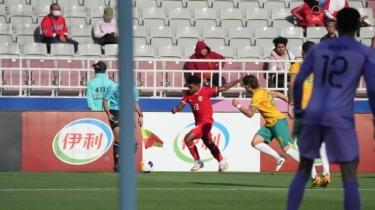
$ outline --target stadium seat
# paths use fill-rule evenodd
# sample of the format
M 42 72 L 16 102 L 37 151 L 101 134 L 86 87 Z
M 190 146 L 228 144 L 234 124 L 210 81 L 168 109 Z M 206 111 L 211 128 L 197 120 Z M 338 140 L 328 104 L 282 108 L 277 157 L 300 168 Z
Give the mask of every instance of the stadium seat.
M 17 43 L 21 45 L 25 43 L 29 43 L 40 42 L 41 40 L 41 33 L 39 26 L 36 24 L 17 24 L 16 27 Z
M 284 1 L 276 0 L 265 0 L 263 4 L 263 8 L 266 9 L 276 9 L 285 8 L 286 6 L 285 2 Z
M 268 21 L 269 17 L 267 10 L 263 9 L 256 8 L 253 8 L 249 9 L 245 9 L 246 13 L 247 27 L 251 27 L 255 28 L 262 27 L 267 27 L 270 25 Z
M 294 17 L 291 13 L 291 10 L 289 9 L 280 8 L 278 9 L 273 9 L 271 10 L 272 26 L 275 27 L 291 27 L 295 26 Z
M 151 45 L 156 47 L 161 46 L 175 45 L 174 44 L 175 42 L 173 33 L 172 28 L 172 27 L 159 26 L 157 27 L 150 27 L 150 35 Z
M 181 8 L 172 8 L 168 10 L 169 26 L 172 27 L 191 26 L 192 21 L 193 19 L 191 16 L 190 11 L 189 9 Z
M 143 22 L 143 26 L 147 27 L 156 26 L 165 26 L 165 13 L 164 9 L 160 8 L 144 8 L 140 11 L 142 11 Z
M 27 5 L 27 1 L 25 0 L 4 0 L 3 3 L 5 5 L 8 7 L 12 5 L 18 5 L 16 6 L 21 5 Z M 1 0 L 0 1 L 1 3 Z
M 187 27 L 180 27 L 176 29 L 176 33 L 177 45 L 180 46 L 195 46 L 197 42 L 198 40 L 199 42 L 199 34 L 198 29 L 194 27 L 190 27 L 186 26 Z
M 159 7 L 159 6 L 156 0 L 136 0 L 135 3 L 135 7 L 138 8 L 142 9 L 143 8 L 155 8 Z
M 358 9 L 365 7 L 363 5 L 363 2 L 361 1 L 349 1 L 349 3 L 350 7 Z
M 368 8 L 358 8 L 358 10 L 361 16 L 362 17 L 366 15 L 371 18 L 374 17 L 373 14 L 373 13 L 372 9 Z M 373 22 L 372 24 L 374 24 Z
M 74 26 L 70 27 L 69 31 L 71 36 L 72 36 L 72 39 L 76 41 L 80 44 L 92 44 L 93 42 L 93 38 L 92 40 L 93 34 L 93 30 L 91 26 L 82 25 L 78 27 L 76 26 Z
M 189 58 L 194 54 L 195 54 L 195 47 L 197 46 L 193 45 L 191 46 L 185 46 L 183 47 L 184 57 L 188 59 Z
M 180 47 L 176 46 L 172 46 L 168 45 L 169 46 L 159 46 L 158 49 L 158 57 L 161 59 L 180 59 L 182 58 L 181 54 L 181 50 Z
M 67 24 L 68 27 L 72 27 L 82 25 L 87 25 L 88 9 L 84 7 L 76 6 L 67 6 L 63 7 L 63 13 L 66 20 Z
M 261 2 L 257 0 L 239 0 L 238 3 L 238 8 L 241 9 L 245 9 L 262 8 L 263 6 L 263 1 Z
M 5 6 L 0 4 L 0 24 L 3 24 L 8 23 L 8 19 L 6 14 L 7 14 L 5 7 Z
M 221 24 L 220 22 L 221 27 L 229 28 L 234 27 L 243 27 L 244 23 L 243 21 L 242 10 L 238 9 L 228 8 L 226 9 L 220 9 L 220 18 Z M 221 0 L 220 2 L 222 2 Z
M 255 28 L 254 31 L 255 45 L 260 47 L 267 46 L 271 46 L 273 45 L 272 40 L 278 36 L 279 34 L 277 29 L 272 27 L 264 27 L 262 28 Z
M 24 93 L 22 93 L 23 89 L 14 86 L 18 86 L 23 85 L 23 84 L 26 79 L 25 74 L 22 73 L 19 69 L 20 63 L 20 59 L 12 58 L 0 58 L 0 67 L 2 70 L 1 74 L 2 80 L 1 82 L 3 83 L 1 91 L 3 96 L 4 95 L 16 95 L 20 96 Z M 20 79 L 21 76 L 21 81 Z
M 226 39 L 224 28 L 218 27 L 212 27 L 208 28 L 203 28 L 202 31 L 202 37 L 204 41 L 207 45 L 211 47 L 214 46 L 226 46 L 227 44 L 227 37 Z
M 272 45 L 268 45 L 270 46 L 264 46 L 260 49 L 262 49 L 262 55 L 264 60 L 268 60 L 270 56 L 271 52 L 274 48 L 274 46 Z
M 294 55 L 297 59 L 302 60 L 302 56 L 301 53 L 302 49 L 302 45 L 298 46 L 290 46 L 288 50 Z
M 20 48 L 18 44 L 16 43 L 1 43 L 0 46 L 0 55 L 3 56 L 19 56 L 20 54 Z
M 80 44 L 78 50 L 78 56 L 82 58 L 100 58 L 101 56 L 101 46 L 96 44 Z
M 88 9 L 89 13 L 88 15 L 90 24 L 92 25 L 90 26 L 95 26 L 96 23 L 99 18 L 100 20 L 103 16 L 105 7 L 101 6 L 97 6 L 95 7 L 89 7 Z M 138 23 L 137 24 L 138 26 Z
M 212 46 L 211 49 L 213 51 L 220 54 L 226 58 L 224 59 L 229 59 L 233 60 L 236 59 L 234 48 L 233 48 L 229 46 Z
M 139 10 L 135 8 L 133 8 L 133 13 L 132 11 L 133 19 L 133 25 L 142 25 L 143 23 L 143 22 L 139 14 Z M 92 24 L 93 24 L 92 20 L 91 23 Z
M 70 7 L 74 6 L 79 7 L 77 6 L 82 6 L 83 2 L 83 0 L 57 0 L 57 2 L 60 6 L 62 8 L 69 6 Z M 66 14 L 64 13 L 63 13 L 64 15 Z
M 73 44 L 69 44 L 57 43 L 55 44 L 51 44 L 51 56 L 56 57 L 71 57 L 73 58 L 75 53 L 74 52 L 74 46 Z
M 37 22 L 37 23 L 40 27 L 42 21 L 44 17 L 50 13 L 50 5 L 39 5 L 35 6 L 35 7 Z
M 238 27 L 236 28 L 229 28 L 228 31 L 229 46 L 233 47 L 246 46 L 252 46 L 251 37 L 253 37 L 252 31 L 250 28 Z
M 289 3 L 289 7 L 291 10 L 302 5 L 304 2 L 300 1 L 292 1 Z
M 306 36 L 308 40 L 313 39 L 319 39 L 319 40 L 328 33 L 327 32 L 327 31 L 325 27 L 307 27 L 306 30 Z
M 169 9 L 184 8 L 185 6 L 185 5 L 184 1 L 180 0 L 163 0 L 161 3 L 161 7 L 165 9 Z
M 229 0 L 213 0 L 212 4 L 212 8 L 217 9 L 222 9 L 233 8 L 237 8 L 237 3 L 235 6 L 235 1 Z
M 47 5 L 49 6 L 55 1 L 49 0 L 31 0 L 31 5 L 34 7 Z
M 110 58 L 117 58 L 118 56 L 118 44 L 108 44 L 104 46 L 105 56 L 105 57 Z
M 188 1 L 187 2 L 186 8 L 187 7 L 189 9 L 194 9 L 209 8 L 210 6 L 210 5 L 209 1 L 203 0 L 190 0 Z
M 83 6 L 88 7 L 106 7 L 106 3 L 105 0 L 83 0 Z
M 22 46 L 22 51 L 24 56 L 29 57 L 37 57 L 35 56 L 42 57 L 47 57 L 47 51 L 46 44 L 42 43 L 24 43 Z
M 4 24 L 0 23 L 0 43 L 12 43 L 13 41 L 13 35 L 12 37 L 13 32 L 12 25 L 10 24 Z
M 375 32 L 373 27 L 362 27 L 360 30 L 360 38 L 373 38 L 375 36 L 374 32 Z
M 136 45 L 146 45 L 150 43 L 149 38 L 146 27 L 142 26 L 133 26 L 133 44 Z
M 25 24 L 25 23 L 29 24 L 33 24 L 36 19 L 34 14 L 33 7 L 30 5 L 10 5 L 9 8 L 10 23 L 14 25 L 21 24 Z
M 199 9 L 194 9 L 195 27 L 201 28 L 206 27 L 217 27 L 217 19 L 216 10 L 211 8 L 201 8 Z
M 134 47 L 134 58 L 143 58 L 154 59 L 155 57 L 154 48 L 153 46 L 145 45 L 137 45 L 135 46 Z
M 362 38 L 360 42 L 363 44 L 367 46 L 370 46 L 372 42 L 372 38 Z
M 243 47 L 238 47 L 236 48 L 237 52 L 237 58 L 240 60 L 248 60 L 246 59 L 253 60 L 258 60 L 262 59 L 262 58 L 259 47 L 253 46 L 241 46 Z
M 113 8 L 117 8 L 118 2 L 118 0 L 106 0 L 107 4 L 105 5 L 112 7 Z M 134 2 L 133 1 L 134 4 L 132 5 L 135 5 L 135 1 L 133 0 Z
M 184 87 L 185 85 L 185 78 L 186 78 L 191 74 L 187 73 L 177 72 L 171 72 L 174 70 L 184 70 L 185 62 L 174 61 L 170 61 L 168 62 L 162 62 L 162 67 L 165 71 L 163 75 L 162 81 L 166 82 L 169 88 L 167 88 L 166 87 L 165 94 L 167 96 L 182 96 Z M 170 88 L 171 86 L 173 89 Z M 170 72 L 167 71 L 172 71 Z
M 305 41 L 303 35 L 303 29 L 299 27 L 284 27 L 286 28 L 282 28 L 281 27 L 280 36 L 288 38 L 288 46 L 301 46 L 304 42 Z
M 141 96 L 148 95 L 152 95 L 153 89 L 153 87 L 161 87 L 160 82 L 162 82 L 162 71 L 158 71 L 155 75 L 153 70 L 154 68 L 154 62 L 150 61 L 136 61 L 136 67 L 135 67 L 137 79 L 141 83 L 143 87 L 140 87 L 139 91 Z M 157 69 L 161 70 L 162 69 L 161 64 L 161 62 L 157 62 L 160 63 L 160 67 Z M 156 83 L 155 85 L 154 79 L 154 75 L 157 77 L 156 79 Z M 157 92 L 158 92 L 162 91 L 161 90 L 160 88 Z M 151 46 L 146 46 L 149 47 Z

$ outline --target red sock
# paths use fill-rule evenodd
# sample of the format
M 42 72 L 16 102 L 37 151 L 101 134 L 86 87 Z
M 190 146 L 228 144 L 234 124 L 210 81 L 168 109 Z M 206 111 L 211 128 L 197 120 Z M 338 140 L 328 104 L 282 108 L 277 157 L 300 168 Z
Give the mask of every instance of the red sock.
M 194 142 L 189 142 L 187 143 L 186 144 L 186 145 L 188 148 L 191 154 L 196 161 L 200 159 L 198 152 L 197 147 L 196 147 Z
M 211 152 L 211 153 L 219 163 L 221 160 L 222 162 L 223 158 L 220 151 L 216 145 L 214 144 L 212 144 L 213 146 L 210 145 L 211 148 L 209 148 Z

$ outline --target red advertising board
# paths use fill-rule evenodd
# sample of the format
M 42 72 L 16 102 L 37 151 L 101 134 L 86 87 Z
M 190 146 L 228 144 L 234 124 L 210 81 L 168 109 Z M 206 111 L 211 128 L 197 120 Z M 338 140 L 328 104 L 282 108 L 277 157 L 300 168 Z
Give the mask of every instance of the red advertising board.
M 23 112 L 22 117 L 22 171 L 87 171 L 94 172 L 113 171 L 113 134 L 108 122 L 108 118 L 104 112 Z M 136 157 L 135 168 L 139 171 L 139 163 L 142 158 L 142 149 L 139 147 Z M 140 129 L 137 124 L 136 134 L 139 146 L 143 146 Z
M 355 114 L 356 129 L 360 148 L 360 162 L 358 168 L 358 172 L 365 173 L 375 173 L 375 161 L 374 157 L 375 153 L 374 151 L 375 147 L 375 142 L 373 138 L 374 134 L 373 135 L 374 130 L 372 120 L 372 114 Z M 298 163 L 284 153 L 280 147 L 277 141 L 272 141 L 270 145 L 272 148 L 280 154 L 287 156 L 287 160 L 284 164 L 280 171 L 285 172 L 295 172 L 298 167 Z M 261 155 L 260 172 L 274 172 L 276 165 L 276 161 L 274 158 L 263 153 Z M 330 172 L 340 172 L 339 166 L 335 164 L 330 164 Z M 292 131 L 293 126 L 293 122 L 287 116 L 290 131 Z M 318 174 L 321 173 L 322 169 L 319 165 L 317 169 Z M 261 118 L 261 126 L 264 125 L 264 120 L 265 119 Z

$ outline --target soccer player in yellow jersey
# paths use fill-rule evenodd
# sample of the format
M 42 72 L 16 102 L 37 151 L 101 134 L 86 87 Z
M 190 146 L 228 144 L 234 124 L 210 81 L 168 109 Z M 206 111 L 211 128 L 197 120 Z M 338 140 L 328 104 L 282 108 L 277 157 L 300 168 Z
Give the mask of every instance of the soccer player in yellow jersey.
M 323 169 L 322 178 L 318 176 L 314 167 L 311 174 L 311 188 L 315 188 L 318 186 L 327 187 L 330 182 L 329 164 L 325 148 L 325 143 L 323 142 L 320 149 L 320 153 Z M 290 87 L 288 92 L 289 98 L 289 106 L 288 113 L 290 118 L 294 120 L 293 103 L 293 88 L 294 82 L 296 77 L 299 72 L 303 62 L 299 62 L 292 65 L 289 70 L 290 80 Z M 314 75 L 310 74 L 304 82 L 303 87 L 302 108 L 304 110 L 307 106 L 312 93 L 313 87 Z M 314 42 L 308 41 L 302 45 L 302 50 L 301 54 L 303 58 L 306 56 L 310 48 L 312 48 L 315 44 Z
M 252 140 L 252 146 L 256 149 L 269 155 L 274 157 L 277 161 L 276 171 L 279 171 L 285 161 L 285 157 L 280 155 L 268 145 L 275 138 L 279 143 L 284 152 L 290 156 L 298 162 L 299 162 L 299 152 L 291 148 L 292 139 L 289 132 L 287 120 L 284 115 L 277 109 L 273 98 L 276 97 L 288 102 L 288 98 L 284 94 L 259 87 L 258 80 L 254 75 L 248 75 L 243 78 L 242 82 L 245 89 L 249 92 L 253 94 L 251 103 L 248 109 L 242 107 L 236 99 L 233 99 L 232 105 L 236 107 L 247 117 L 251 118 L 258 109 L 266 122 L 264 126 L 258 131 Z

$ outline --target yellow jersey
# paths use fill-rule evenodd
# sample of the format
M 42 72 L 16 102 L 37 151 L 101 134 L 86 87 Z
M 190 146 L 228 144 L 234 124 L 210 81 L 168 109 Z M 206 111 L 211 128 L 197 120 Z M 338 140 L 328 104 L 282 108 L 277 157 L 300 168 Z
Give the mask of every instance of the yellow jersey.
M 284 114 L 283 114 L 277 109 L 270 90 L 262 88 L 257 88 L 259 89 L 256 89 L 252 97 L 252 100 L 250 106 L 257 108 L 265 120 L 266 122 L 265 126 L 267 127 L 271 127 L 272 126 L 276 123 L 277 119 L 281 119 L 285 118 Z
M 302 109 L 304 109 L 306 108 L 310 98 L 312 94 L 314 77 L 313 73 L 311 73 L 306 79 L 304 82 L 303 87 L 303 95 L 301 105 Z M 289 75 L 296 75 L 299 73 L 302 63 L 303 62 L 297 62 L 299 63 L 295 63 L 290 67 L 289 71 Z

